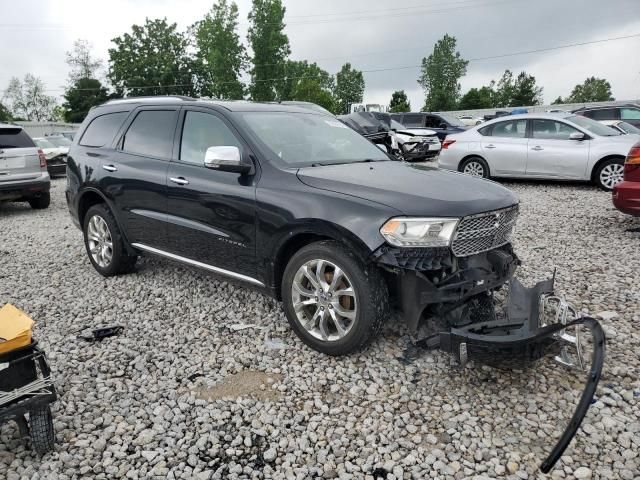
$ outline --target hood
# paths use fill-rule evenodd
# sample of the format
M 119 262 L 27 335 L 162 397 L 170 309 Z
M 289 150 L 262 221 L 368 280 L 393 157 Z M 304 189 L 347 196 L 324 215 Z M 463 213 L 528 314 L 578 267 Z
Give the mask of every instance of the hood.
M 435 136 L 436 132 L 432 130 L 424 128 L 406 128 L 401 130 L 397 130 L 397 134 L 398 133 L 414 136 Z
M 376 162 L 299 168 L 297 175 L 301 182 L 312 187 L 358 197 L 391 207 L 409 216 L 461 217 L 507 207 L 519 202 L 514 193 L 496 183 L 459 173 L 440 170 L 434 167 L 416 166 L 397 161 Z

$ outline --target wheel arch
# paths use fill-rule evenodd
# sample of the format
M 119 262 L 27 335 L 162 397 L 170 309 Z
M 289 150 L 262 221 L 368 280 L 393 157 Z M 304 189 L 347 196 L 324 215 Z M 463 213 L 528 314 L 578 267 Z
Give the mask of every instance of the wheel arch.
M 294 254 L 307 245 L 324 240 L 332 240 L 343 244 L 362 261 L 367 261 L 371 253 L 365 242 L 349 231 L 338 225 L 327 222 L 317 223 L 316 219 L 313 226 L 309 225 L 288 232 L 275 247 L 269 257 L 273 259 L 271 266 L 270 281 L 275 297 L 281 301 L 281 284 L 286 266 Z
M 611 154 L 603 157 L 596 162 L 592 168 L 590 175 L 591 182 L 596 182 L 596 173 L 602 164 L 608 160 L 617 159 L 624 161 L 626 157 L 620 154 Z
M 478 158 L 482 160 L 488 165 L 488 163 L 486 159 L 481 155 L 477 153 L 470 153 L 466 155 L 459 161 L 457 168 L 459 172 L 462 171 L 462 166 L 464 162 L 472 158 Z
M 115 209 L 103 194 L 100 191 L 90 188 L 83 191 L 79 196 L 77 209 L 78 215 L 78 219 L 81 229 L 84 229 L 84 222 L 86 214 L 91 207 L 95 205 L 102 204 L 106 205 L 110 210 L 114 217 L 121 234 L 123 238 L 126 249 L 129 254 L 135 253 L 127 238 L 127 233 L 124 229 Z

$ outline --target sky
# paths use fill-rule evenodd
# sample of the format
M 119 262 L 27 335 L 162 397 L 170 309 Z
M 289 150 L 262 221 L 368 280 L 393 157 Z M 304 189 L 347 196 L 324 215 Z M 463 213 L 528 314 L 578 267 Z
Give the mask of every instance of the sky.
M 422 58 L 429 55 L 436 41 L 447 33 L 456 37 L 460 54 L 471 61 L 461 82 L 463 92 L 499 79 L 505 69 L 533 74 L 543 89 L 544 102 L 549 103 L 558 96 L 567 96 L 574 86 L 591 75 L 609 80 L 616 100 L 640 99 L 640 0 L 423 0 L 322 0 L 282 0 L 286 8 L 285 22 L 293 59 L 314 62 L 333 74 L 347 61 L 365 73 L 365 102 L 388 104 L 393 90 L 405 89 L 414 111 L 423 107 L 424 95 L 417 82 Z M 166 18 L 184 29 L 203 17 L 214 0 L 0 0 L 0 96 L 12 77 L 33 73 L 44 81 L 50 95 L 61 96 L 67 81 L 68 69 L 65 54 L 77 39 L 87 39 L 93 46 L 94 55 L 107 61 L 111 39 L 129 31 L 132 24 L 142 24 L 146 18 Z M 245 39 L 251 0 L 236 0 L 240 13 L 240 34 Z M 510 54 L 623 37 L 634 37 L 514 56 Z

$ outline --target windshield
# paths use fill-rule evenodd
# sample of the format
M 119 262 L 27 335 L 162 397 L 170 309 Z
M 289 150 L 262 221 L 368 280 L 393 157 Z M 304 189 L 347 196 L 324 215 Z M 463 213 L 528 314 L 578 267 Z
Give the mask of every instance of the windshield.
M 609 127 L 589 118 L 577 115 L 572 116 L 566 117 L 566 121 L 567 120 L 589 131 L 589 132 L 599 136 L 618 136 L 623 134 L 613 128 Z
M 619 124 L 618 122 L 618 127 L 625 131 L 628 134 L 640 134 L 640 129 L 626 122 L 620 122 Z
M 249 128 L 269 151 L 274 159 L 280 160 L 290 167 L 360 162 L 365 160 L 380 161 L 389 160 L 388 156 L 377 147 L 362 136 L 338 120 L 323 115 L 281 112 L 248 112 L 241 115 Z
M 48 141 L 58 147 L 64 147 L 72 145 L 72 142 L 68 139 L 64 137 L 50 137 L 49 136 Z
M 407 128 L 399 122 L 395 120 L 391 119 L 390 125 L 392 130 L 403 130 Z
M 453 126 L 466 127 L 466 125 L 462 123 L 459 119 L 449 115 L 445 114 L 437 114 L 448 123 Z
M 49 141 L 42 138 L 35 138 L 34 141 L 39 148 L 56 148 L 56 145 L 55 145 Z

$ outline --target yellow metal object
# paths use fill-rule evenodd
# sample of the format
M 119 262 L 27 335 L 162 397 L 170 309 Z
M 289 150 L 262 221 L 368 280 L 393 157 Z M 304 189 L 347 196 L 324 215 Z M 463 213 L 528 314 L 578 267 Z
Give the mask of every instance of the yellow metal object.
M 7 304 L 0 309 L 0 354 L 6 353 L 21 347 L 28 346 L 31 342 L 32 334 L 33 320 L 21 310 L 10 304 Z

